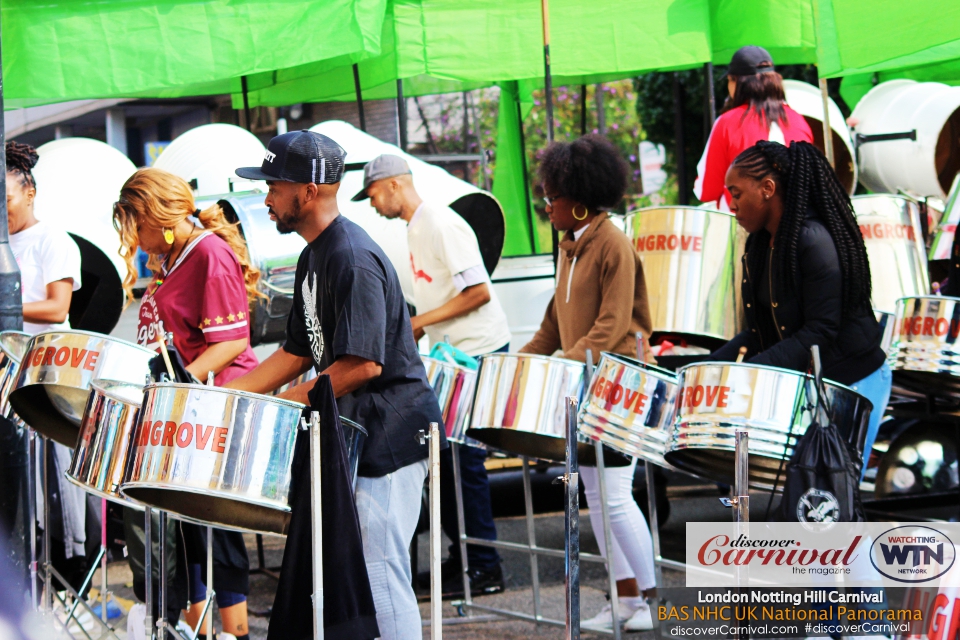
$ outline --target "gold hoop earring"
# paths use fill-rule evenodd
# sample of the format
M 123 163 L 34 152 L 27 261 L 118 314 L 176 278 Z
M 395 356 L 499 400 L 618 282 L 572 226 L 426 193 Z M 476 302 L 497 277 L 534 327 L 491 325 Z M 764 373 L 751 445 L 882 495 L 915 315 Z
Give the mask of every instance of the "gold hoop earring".
M 574 219 L 578 221 L 582 221 L 586 219 L 589 215 L 589 211 L 586 206 L 581 204 L 578 204 L 573 207 L 572 211 L 572 215 Z M 576 211 L 578 206 L 582 206 L 584 210 L 584 213 L 581 218 L 577 216 Z
M 166 243 L 171 245 L 174 243 L 175 237 L 174 232 L 170 229 L 165 228 L 163 231 L 163 236 Z

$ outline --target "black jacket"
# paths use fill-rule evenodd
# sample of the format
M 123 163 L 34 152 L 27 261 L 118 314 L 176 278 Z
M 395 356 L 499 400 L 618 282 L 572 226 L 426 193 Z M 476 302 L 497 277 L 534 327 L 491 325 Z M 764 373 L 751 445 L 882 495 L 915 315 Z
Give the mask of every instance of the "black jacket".
M 746 328 L 712 355 L 712 360 L 735 361 L 741 346 L 746 346 L 748 362 L 801 371 L 809 370 L 810 346 L 819 345 L 824 377 L 845 384 L 852 384 L 868 376 L 883 364 L 885 356 L 880 347 L 881 332 L 872 309 L 864 308 L 845 317 L 842 313 L 842 280 L 838 254 L 832 238 L 822 223 L 814 217 L 807 217 L 800 231 L 797 248 L 798 266 L 794 287 L 787 292 L 776 256 L 771 261 L 767 233 L 761 239 L 755 234 L 748 239 L 742 262 L 743 266 L 742 289 Z M 759 288 L 764 272 L 772 263 L 773 271 L 769 283 L 770 307 L 758 304 Z

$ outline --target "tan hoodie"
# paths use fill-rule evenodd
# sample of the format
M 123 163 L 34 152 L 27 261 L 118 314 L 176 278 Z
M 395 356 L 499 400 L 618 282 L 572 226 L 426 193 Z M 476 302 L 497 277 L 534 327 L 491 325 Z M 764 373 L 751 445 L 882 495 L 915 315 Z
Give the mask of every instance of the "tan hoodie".
M 614 226 L 606 213 L 600 213 L 590 224 L 578 241 L 570 230 L 566 232 L 559 246 L 558 276 L 554 296 L 548 306 L 540 328 L 531 341 L 519 351 L 552 356 L 559 348 L 563 358 L 584 362 L 586 349 L 591 349 L 595 365 L 604 350 L 636 358 L 636 335 L 639 331 L 647 340 L 653 330 L 641 261 L 625 234 Z

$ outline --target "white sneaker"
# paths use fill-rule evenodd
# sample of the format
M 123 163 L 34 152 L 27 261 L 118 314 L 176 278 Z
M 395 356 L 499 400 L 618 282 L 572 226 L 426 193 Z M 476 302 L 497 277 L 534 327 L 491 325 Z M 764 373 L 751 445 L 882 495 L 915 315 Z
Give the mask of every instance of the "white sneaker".
M 633 612 L 632 616 L 628 619 L 624 625 L 624 630 L 629 631 L 645 631 L 654 629 L 651 609 L 647 603 L 643 603 Z
M 608 603 L 594 617 L 581 621 L 581 627 L 596 630 L 603 630 L 612 631 L 612 606 Z M 627 619 L 631 619 L 636 609 L 621 598 L 618 601 L 618 616 L 621 622 Z

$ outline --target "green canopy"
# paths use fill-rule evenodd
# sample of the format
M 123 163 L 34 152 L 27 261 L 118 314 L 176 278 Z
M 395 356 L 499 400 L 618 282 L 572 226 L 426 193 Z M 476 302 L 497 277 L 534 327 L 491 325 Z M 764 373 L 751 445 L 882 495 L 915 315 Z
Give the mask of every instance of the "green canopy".
M 4 98 L 13 107 L 81 99 L 150 96 L 179 96 L 238 92 L 241 76 L 259 75 L 258 83 L 270 81 L 271 72 L 338 56 L 340 64 L 380 52 L 380 38 L 387 0 L 304 0 L 296 3 L 271 0 L 131 0 L 93 3 L 85 0 L 2 0 L 2 30 Z
M 914 69 L 960 60 L 960 2 L 954 0 L 816 0 L 817 4 L 818 64 L 821 77 L 835 77 L 856 74 Z
M 751 44 L 761 46 L 768 50 L 776 64 L 792 64 L 815 63 L 817 59 L 813 0 L 710 0 L 710 22 L 713 62 L 717 64 L 728 64 L 736 50 L 743 46 Z

